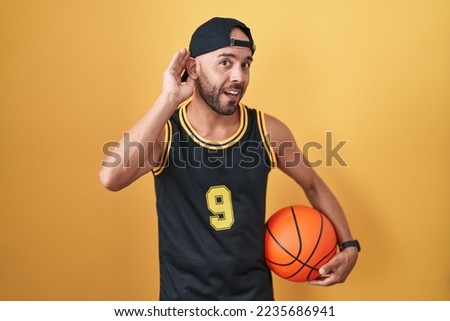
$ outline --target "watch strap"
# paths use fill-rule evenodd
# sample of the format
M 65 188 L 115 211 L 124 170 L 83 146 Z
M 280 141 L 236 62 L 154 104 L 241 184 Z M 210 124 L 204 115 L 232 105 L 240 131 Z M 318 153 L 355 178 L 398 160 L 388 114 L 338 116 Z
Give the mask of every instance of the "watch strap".
M 340 251 L 341 251 L 349 247 L 356 247 L 359 253 L 361 250 L 361 248 L 359 243 L 358 240 L 351 240 L 349 241 L 348 241 L 341 243 L 339 247 Z

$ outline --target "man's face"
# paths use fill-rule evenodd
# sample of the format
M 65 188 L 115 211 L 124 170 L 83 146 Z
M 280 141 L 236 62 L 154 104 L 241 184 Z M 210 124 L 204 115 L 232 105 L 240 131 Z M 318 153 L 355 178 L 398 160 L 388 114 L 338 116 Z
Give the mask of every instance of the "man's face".
M 198 87 L 199 93 L 203 99 L 213 110 L 222 115 L 231 115 L 236 111 L 249 83 L 249 70 L 252 60 L 252 52 L 249 48 L 236 46 L 229 46 L 217 50 L 197 57 L 199 67 L 198 76 Z M 250 40 L 240 28 L 234 28 L 231 33 L 230 36 L 240 40 Z

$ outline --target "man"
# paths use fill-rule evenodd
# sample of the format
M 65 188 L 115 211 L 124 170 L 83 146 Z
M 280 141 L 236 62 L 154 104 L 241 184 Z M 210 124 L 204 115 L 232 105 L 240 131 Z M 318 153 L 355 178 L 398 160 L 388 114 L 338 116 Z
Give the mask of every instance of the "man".
M 294 162 L 301 154 L 289 129 L 280 120 L 240 104 L 248 84 L 255 46 L 249 28 L 239 21 L 227 18 L 213 18 L 199 27 L 193 34 L 188 51 L 183 49 L 176 53 L 164 74 L 162 92 L 148 112 L 127 133 L 127 139 L 140 147 L 127 150 L 124 137 L 118 146 L 106 156 L 100 171 L 100 180 L 108 190 L 118 191 L 150 171 L 154 173 L 158 215 L 161 283 L 160 300 L 273 300 L 272 276 L 265 263 L 264 250 L 265 195 L 269 170 L 276 166 L 296 181 L 305 192 L 312 205 L 328 216 L 335 226 L 342 250 L 320 269 L 323 278 L 309 283 L 324 286 L 344 282 L 356 263 L 359 246 L 352 236 L 344 214 L 335 197 L 306 161 Z M 120 165 L 112 167 L 112 153 L 122 161 Z

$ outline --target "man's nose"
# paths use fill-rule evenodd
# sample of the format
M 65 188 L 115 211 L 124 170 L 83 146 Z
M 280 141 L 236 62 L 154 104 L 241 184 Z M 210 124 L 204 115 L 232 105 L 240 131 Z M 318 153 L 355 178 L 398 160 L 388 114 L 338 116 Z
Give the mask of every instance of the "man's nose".
M 243 69 L 242 70 L 241 66 L 236 65 L 230 72 L 230 81 L 232 82 L 236 82 L 241 83 L 245 77 Z

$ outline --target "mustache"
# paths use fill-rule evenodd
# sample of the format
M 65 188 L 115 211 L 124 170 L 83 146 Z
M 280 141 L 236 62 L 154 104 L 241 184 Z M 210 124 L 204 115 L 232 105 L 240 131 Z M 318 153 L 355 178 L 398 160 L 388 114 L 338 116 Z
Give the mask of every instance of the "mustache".
M 221 90 L 224 91 L 228 91 L 233 89 L 240 90 L 242 93 L 244 90 L 244 88 L 242 84 L 238 83 L 234 84 L 230 86 L 225 87 Z

